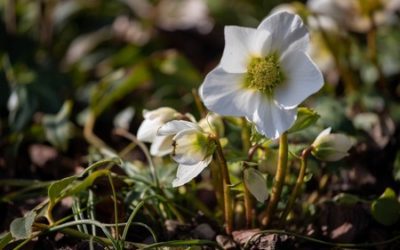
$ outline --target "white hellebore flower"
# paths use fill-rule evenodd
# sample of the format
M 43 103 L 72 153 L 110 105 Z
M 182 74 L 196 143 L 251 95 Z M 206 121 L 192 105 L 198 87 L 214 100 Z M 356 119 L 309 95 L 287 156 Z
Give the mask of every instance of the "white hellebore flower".
M 158 130 L 158 135 L 165 136 L 173 135 L 173 144 L 174 149 L 172 153 L 173 159 L 179 164 L 175 180 L 172 182 L 173 187 L 181 186 L 189 182 L 203 171 L 211 162 L 215 146 L 214 142 L 209 138 L 209 134 L 204 131 L 199 125 L 191 122 L 180 120 L 176 120 L 167 123 Z
M 354 144 L 353 140 L 349 137 L 343 134 L 334 134 L 336 133 L 331 134 L 331 128 L 327 128 L 320 133 L 312 144 L 312 149 L 311 153 L 318 159 L 325 161 L 337 161 L 347 156 L 349 150 Z
M 249 121 L 253 122 L 259 132 L 272 139 L 278 138 L 282 133 L 289 129 L 296 119 L 297 106 L 309 96 L 319 90 L 323 85 L 323 78 L 320 71 L 306 53 L 309 42 L 308 32 L 299 16 L 285 12 L 279 12 L 263 20 L 257 29 L 233 26 L 225 26 L 225 46 L 220 65 L 210 72 L 206 77 L 200 89 L 201 98 L 208 109 L 222 115 L 235 116 L 245 116 Z
M 173 149 L 172 144 L 172 136 L 157 136 L 158 129 L 166 123 L 173 120 L 178 118 L 181 114 L 175 110 L 171 108 L 167 107 L 162 107 L 152 111 L 144 111 L 143 115 L 145 119 L 142 123 L 138 129 L 137 136 L 138 140 L 146 142 L 152 143 L 150 149 L 150 154 L 154 156 L 163 156 L 171 153 Z

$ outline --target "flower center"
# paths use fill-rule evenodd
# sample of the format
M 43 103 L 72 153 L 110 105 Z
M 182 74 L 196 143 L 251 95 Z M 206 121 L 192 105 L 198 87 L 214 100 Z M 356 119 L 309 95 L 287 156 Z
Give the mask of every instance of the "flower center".
M 264 58 L 257 57 L 253 57 L 248 65 L 247 69 L 247 73 L 245 79 L 245 86 L 249 88 L 255 89 L 269 95 L 272 94 L 274 88 L 280 84 L 284 81 L 284 75 L 280 67 L 278 58 L 276 54 L 272 54 Z

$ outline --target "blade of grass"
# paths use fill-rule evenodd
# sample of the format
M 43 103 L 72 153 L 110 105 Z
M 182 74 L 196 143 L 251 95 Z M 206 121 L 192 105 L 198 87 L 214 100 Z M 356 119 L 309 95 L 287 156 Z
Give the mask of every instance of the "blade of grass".
M 144 201 L 140 201 L 138 205 L 135 208 L 130 215 L 128 219 L 127 224 L 124 229 L 121 238 L 123 240 L 125 240 L 131 223 L 141 207 L 144 205 Z

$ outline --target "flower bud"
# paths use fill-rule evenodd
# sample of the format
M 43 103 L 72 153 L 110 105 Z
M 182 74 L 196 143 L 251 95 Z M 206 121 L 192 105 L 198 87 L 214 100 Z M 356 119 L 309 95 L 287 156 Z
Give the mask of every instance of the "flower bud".
M 140 141 L 149 142 L 153 142 L 157 133 L 157 131 L 161 126 L 170 121 L 175 119 L 180 113 L 175 110 L 168 107 L 162 107 L 155 110 L 149 111 L 145 110 L 143 113 L 145 119 L 140 126 L 137 133 L 137 136 Z
M 224 126 L 222 118 L 218 114 L 212 113 L 200 120 L 198 124 L 205 132 L 209 133 L 213 133 L 217 135 L 219 136 L 217 137 L 222 137 L 224 134 Z
M 343 134 L 331 134 L 331 128 L 327 128 L 320 133 L 312 144 L 312 153 L 317 159 L 325 161 L 337 161 L 347 156 L 349 150 L 354 144 L 353 140 L 349 137 Z

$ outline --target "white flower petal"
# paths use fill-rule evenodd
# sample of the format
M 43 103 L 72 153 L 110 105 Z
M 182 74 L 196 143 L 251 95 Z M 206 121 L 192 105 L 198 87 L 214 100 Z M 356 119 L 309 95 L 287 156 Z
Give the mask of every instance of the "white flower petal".
M 175 135 L 173 139 L 175 142 L 175 150 L 173 158 L 176 162 L 187 165 L 191 165 L 203 160 L 206 156 L 207 152 L 207 148 L 202 145 L 199 145 L 197 140 L 199 136 L 206 136 L 202 134 L 197 130 L 191 129 L 187 129 L 182 131 Z
M 169 107 L 161 107 L 159 108 L 151 111 L 145 110 L 143 112 L 143 116 L 145 119 L 154 120 L 159 120 L 164 123 L 173 119 L 176 114 L 178 114 L 178 112 L 176 110 Z
M 312 144 L 313 148 L 312 154 L 317 158 L 324 161 L 337 161 L 347 156 L 350 149 L 353 146 L 354 142 L 351 137 L 344 134 L 335 134 L 337 133 L 330 134 L 330 127 L 321 132 Z
M 190 122 L 182 120 L 174 120 L 165 124 L 161 127 L 158 130 L 157 135 L 160 136 L 170 135 L 174 135 L 181 131 L 189 129 L 201 130 L 201 129 L 197 124 Z
M 259 94 L 257 91 L 243 88 L 241 85 L 244 75 L 242 74 L 235 74 L 226 72 L 221 67 L 217 67 L 206 76 L 205 80 L 200 89 L 200 95 L 205 105 L 208 109 L 221 115 L 243 116 L 254 112 L 254 97 Z
M 157 131 L 163 124 L 158 120 L 151 120 L 145 119 L 141 124 L 139 128 L 138 127 L 137 136 L 138 140 L 146 142 L 153 142 L 154 139 L 156 135 Z
M 320 142 L 323 138 L 331 133 L 331 127 L 329 127 L 327 128 L 321 132 L 320 133 L 316 138 L 314 141 L 312 145 L 314 146 L 320 144 Z
M 284 52 L 289 49 L 299 50 L 306 51 L 309 42 L 308 31 L 300 17 L 296 15 L 286 12 L 279 12 L 272 15 L 263 20 L 258 27 L 257 30 L 268 30 L 271 34 L 272 43 L 271 46 L 272 50 L 276 50 L 282 54 Z
M 276 88 L 274 94 L 275 99 L 280 105 L 286 109 L 292 109 L 296 107 L 307 98 L 307 97 L 321 89 L 324 83 L 322 74 L 315 64 L 311 60 L 308 55 L 301 51 L 290 51 L 284 55 L 281 61 L 281 65 L 285 73 L 286 81 Z
M 255 124 L 257 131 L 269 138 L 275 139 L 281 136 L 281 134 L 288 130 L 293 124 L 296 119 L 297 115 L 297 109 L 286 110 L 280 107 L 271 100 L 266 97 L 263 97 L 264 99 L 251 117 L 246 118 L 251 121 Z
M 179 164 L 177 172 L 176 176 L 176 180 L 175 178 L 171 186 L 176 187 L 181 186 L 187 183 L 193 179 L 203 171 L 210 163 L 212 159 L 212 156 L 211 156 L 195 164 L 191 165 Z
M 221 65 L 224 70 L 231 73 L 242 73 L 246 72 L 248 60 L 250 59 L 250 47 L 251 39 L 256 31 L 255 29 L 235 26 L 226 26 L 224 31 L 225 35 L 225 45 L 223 53 L 221 60 Z
M 272 40 L 271 33 L 267 30 L 261 29 L 263 30 L 257 30 L 257 31 L 253 36 L 252 42 L 250 46 L 252 46 L 250 48 L 252 56 L 261 57 L 266 57 L 271 51 Z
M 143 116 L 145 119 L 139 127 L 137 132 L 137 136 L 138 140 L 146 142 L 153 142 L 159 128 L 167 122 L 173 120 L 178 113 L 177 111 L 171 108 L 167 107 L 162 107 L 151 111 L 143 110 Z
M 354 143 L 353 142 L 349 136 L 342 134 L 331 134 L 327 136 L 332 138 L 331 139 L 334 143 L 334 147 L 338 149 L 339 151 L 346 152 L 352 147 Z
M 338 161 L 348 156 L 349 154 L 347 152 L 343 152 L 337 151 L 336 152 L 329 154 L 326 155 L 323 160 L 326 161 L 331 162 Z
M 156 136 L 153 141 L 150 148 L 150 154 L 154 156 L 160 156 L 158 157 L 164 156 L 171 153 L 173 150 L 173 145 L 172 147 L 173 139 L 173 135 L 168 135 L 166 136 Z

